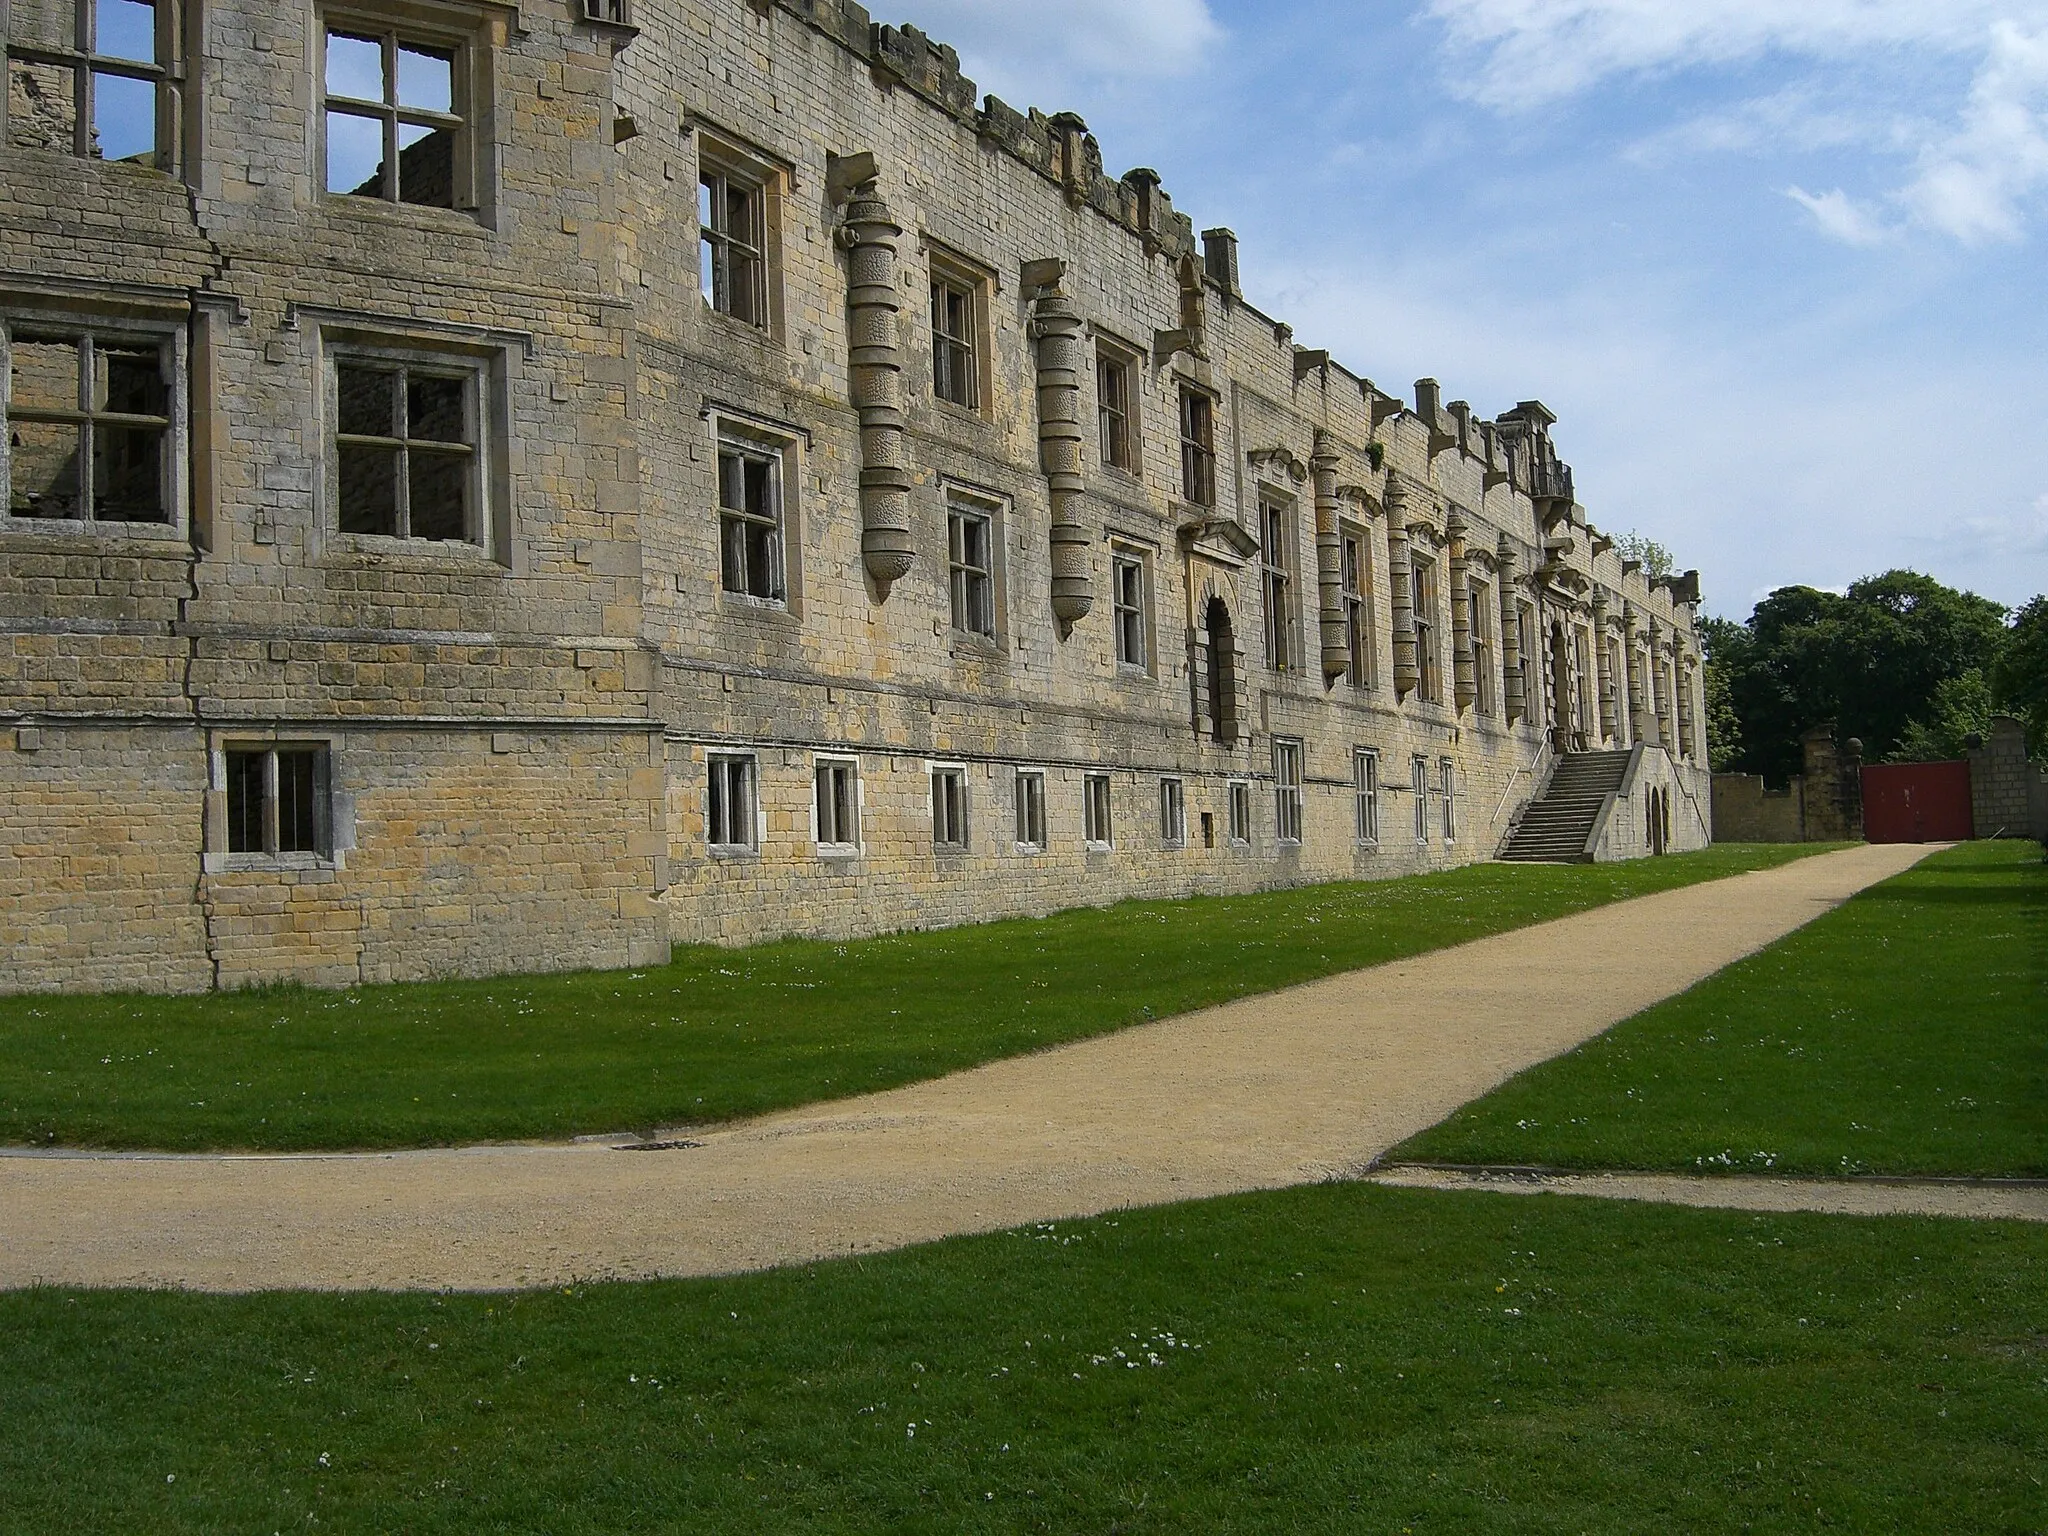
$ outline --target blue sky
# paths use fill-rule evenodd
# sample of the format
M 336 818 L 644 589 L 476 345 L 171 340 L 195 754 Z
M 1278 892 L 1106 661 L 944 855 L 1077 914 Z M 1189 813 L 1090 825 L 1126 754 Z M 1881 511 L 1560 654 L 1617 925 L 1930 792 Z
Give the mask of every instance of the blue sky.
M 1111 173 L 1149 164 L 1198 227 L 1225 222 L 1240 234 L 1247 296 L 1350 367 L 1403 394 L 1424 374 L 1489 416 L 1525 397 L 1546 401 L 1594 523 L 1656 536 L 1703 573 L 1710 610 L 1741 618 L 1764 592 L 1793 582 L 1832 587 L 1901 564 L 2016 605 L 2048 584 L 2048 0 L 1035 0 L 874 0 L 876 19 L 907 20 L 960 49 L 967 72 L 1013 105 L 1079 111 L 1100 138 Z

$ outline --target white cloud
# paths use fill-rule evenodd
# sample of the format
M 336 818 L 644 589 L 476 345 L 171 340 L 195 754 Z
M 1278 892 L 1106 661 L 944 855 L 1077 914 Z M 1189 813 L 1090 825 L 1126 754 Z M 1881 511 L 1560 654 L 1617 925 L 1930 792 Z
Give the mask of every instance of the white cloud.
M 1076 73 L 1101 80 L 1185 75 L 1201 65 L 1224 35 L 1204 0 L 1041 0 L 1029 6 L 988 0 L 899 0 L 896 8 L 936 41 L 954 46 L 962 54 L 963 66 L 985 90 L 1011 98 L 1014 106 L 1038 105 L 1051 110 L 1070 104 L 1044 95 L 1070 90 Z M 878 20 L 887 19 L 880 8 L 870 7 Z
M 1901 198 L 1920 223 L 1969 243 L 2018 238 L 2023 227 L 2022 202 L 2048 182 L 2048 69 L 2048 29 L 2031 34 L 2008 22 L 1993 28 L 1991 52 L 1976 77 L 1958 129 L 1922 150 L 1918 174 Z
M 1786 188 L 1785 195 L 1806 209 L 1824 233 L 1847 244 L 1861 246 L 1879 245 L 1890 238 L 1892 231 L 1878 218 L 1838 188 L 1819 194 L 1812 194 L 1797 186 Z
M 1872 48 L 1932 47 L 1951 54 L 1975 50 L 1991 26 L 2015 17 L 2048 17 L 2040 0 L 1695 0 L 1427 0 L 1426 12 L 1444 24 L 1454 45 L 1485 56 L 1472 93 L 1487 104 L 1509 108 L 1533 107 L 1583 90 L 1610 76 L 1735 63 L 1775 52 L 1830 59 Z

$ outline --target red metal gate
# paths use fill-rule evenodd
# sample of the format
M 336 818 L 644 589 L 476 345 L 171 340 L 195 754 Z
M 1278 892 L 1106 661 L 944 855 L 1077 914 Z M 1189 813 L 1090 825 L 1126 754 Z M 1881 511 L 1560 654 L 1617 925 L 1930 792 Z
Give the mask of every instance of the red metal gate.
M 1868 843 L 1919 843 L 1969 840 L 1974 836 L 1969 763 L 1960 761 L 1864 766 L 1861 771 L 1864 823 Z

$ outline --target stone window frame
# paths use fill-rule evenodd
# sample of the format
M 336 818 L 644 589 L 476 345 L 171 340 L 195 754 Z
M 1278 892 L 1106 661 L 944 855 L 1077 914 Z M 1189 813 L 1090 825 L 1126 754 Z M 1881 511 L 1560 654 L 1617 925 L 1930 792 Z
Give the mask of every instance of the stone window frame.
M 1419 702 L 1441 705 L 1444 701 L 1443 628 L 1440 619 L 1441 582 L 1439 578 L 1439 561 L 1433 552 L 1411 551 L 1410 562 L 1411 599 L 1417 654 L 1418 680 L 1415 695 Z
M 1258 533 L 1260 588 L 1266 667 L 1281 674 L 1303 671 L 1302 652 L 1295 610 L 1295 595 L 1299 589 L 1296 566 L 1298 501 L 1270 488 L 1262 488 L 1258 497 L 1259 523 Z
M 510 379 L 513 369 L 508 346 L 400 331 L 383 331 L 352 322 L 321 326 L 319 348 L 321 473 L 319 526 L 322 539 L 359 552 L 425 554 L 453 560 L 478 557 L 505 568 L 513 566 Z M 429 540 L 396 535 L 342 532 L 340 525 L 339 369 L 348 361 L 425 370 L 440 376 L 460 376 L 466 380 L 469 417 L 477 441 L 472 445 L 472 536 L 461 540 Z
M 1299 847 L 1305 842 L 1305 744 L 1301 738 L 1275 735 L 1271 743 L 1273 772 L 1276 844 L 1283 846 Z
M 760 755 L 754 751 L 739 749 L 713 749 L 707 751 L 704 817 L 706 850 L 713 859 L 726 860 L 757 857 L 766 838 L 766 812 L 761 793 Z M 745 813 L 739 817 L 746 834 L 744 840 L 719 839 L 720 770 L 730 771 L 736 768 L 742 770 L 746 799 Z M 725 784 L 725 831 L 735 830 L 735 813 L 731 806 L 731 782 Z
M 1155 576 L 1156 550 L 1136 540 L 1110 536 L 1110 582 L 1113 658 L 1117 671 L 1124 676 L 1151 678 L 1157 676 L 1157 637 Z M 1125 577 L 1135 573 L 1135 593 L 1126 593 Z
M 1496 621 L 1495 593 L 1493 583 L 1485 577 L 1468 576 L 1468 603 L 1474 676 L 1474 711 L 1478 717 L 1491 719 L 1498 714 L 1498 694 L 1496 674 L 1498 651 L 1494 636 Z
M 932 830 L 934 852 L 942 856 L 960 856 L 971 851 L 971 821 L 968 768 L 964 762 L 933 760 L 926 763 L 928 813 Z
M 805 510 L 802 491 L 810 439 L 805 429 L 707 398 L 700 413 L 711 467 L 709 492 L 711 533 L 711 599 L 721 610 L 782 622 L 782 616 L 799 617 L 803 610 L 803 545 Z M 743 453 L 770 456 L 776 459 L 781 596 L 763 599 L 725 586 L 723 496 L 721 457 L 729 446 Z
M 1046 774 L 1043 769 L 1019 767 L 1014 773 L 1012 798 L 1014 849 L 1019 854 L 1036 855 L 1045 853 L 1049 845 L 1046 810 Z M 1034 787 L 1027 791 L 1026 784 Z
M 0 428 L 11 418 L 12 350 L 17 331 L 49 336 L 103 337 L 112 340 L 158 343 L 162 351 L 168 412 L 161 475 L 167 515 L 162 521 L 100 521 L 89 516 L 76 518 L 19 517 L 12 512 L 12 434 L 0 429 L 0 532 L 158 542 L 184 542 L 190 538 L 192 442 L 192 350 L 190 316 L 180 308 L 165 308 L 160 315 L 144 317 L 68 300 L 50 305 L 35 303 L 35 295 L 23 295 L 27 303 L 8 302 L 0 311 Z
M 210 875 L 240 872 L 337 871 L 344 868 L 354 845 L 354 799 L 339 788 L 341 754 L 333 734 L 263 727 L 243 729 L 222 727 L 208 732 L 208 774 L 203 829 L 202 871 Z M 316 756 L 316 814 L 320 823 L 314 849 L 279 850 L 275 833 L 276 762 L 280 754 Z M 269 791 L 263 852 L 232 849 L 230 758 L 256 753 L 266 757 L 266 782 Z
M 1439 817 L 1442 839 L 1447 846 L 1457 842 L 1458 814 L 1457 764 L 1452 756 L 1442 756 L 1438 762 L 1438 781 Z
M 730 133 L 696 119 L 691 125 L 696 137 L 699 196 L 693 206 L 699 256 L 700 312 L 737 335 L 779 340 L 784 336 L 783 263 L 782 227 L 788 194 L 794 179 L 788 164 Z M 719 308 L 703 285 L 706 233 L 702 223 L 702 188 L 707 177 L 748 188 L 758 199 L 757 209 L 760 225 L 759 280 L 755 288 L 761 317 L 751 320 L 729 308 Z
M 1098 435 L 1098 464 L 1104 470 L 1134 479 L 1142 478 L 1143 462 L 1140 353 L 1137 349 L 1096 331 L 1095 335 L 1095 381 Z M 1120 413 L 1110 405 L 1105 380 L 1112 376 L 1121 381 L 1122 408 Z M 1113 425 L 1120 414 L 1121 429 L 1120 453 L 1112 454 Z
M 944 484 L 947 590 L 949 622 L 954 641 L 979 646 L 1002 647 L 1007 635 L 1004 563 L 1006 508 L 1001 498 L 949 481 Z M 960 535 L 972 522 L 982 523 L 986 533 L 986 568 L 972 566 Z M 976 627 L 972 610 L 977 575 L 985 585 L 987 628 Z
M 1377 648 L 1372 606 L 1373 584 L 1372 548 L 1367 527 L 1352 520 L 1339 520 L 1340 574 L 1342 583 L 1347 649 L 1346 681 L 1355 691 L 1370 691 L 1377 683 Z
M 598 24 L 632 29 L 636 25 L 632 0 L 581 0 L 582 20 Z
M 1187 847 L 1187 834 L 1185 780 L 1179 775 L 1166 775 L 1160 779 L 1160 825 L 1161 847 L 1167 850 L 1181 850 Z
M 148 82 L 154 92 L 153 148 L 148 169 L 175 176 L 183 169 L 184 30 L 186 23 L 184 0 L 154 0 L 153 58 L 146 60 L 105 53 L 98 48 L 96 0 L 66 0 L 73 21 L 67 37 L 18 42 L 7 38 L 5 52 L 9 77 L 6 96 L 0 99 L 0 143 L 9 152 L 34 147 L 16 144 L 10 114 L 15 64 L 71 73 L 73 146 L 48 152 L 106 164 L 134 164 L 132 160 L 105 161 L 91 150 L 100 77 Z
M 992 326 L 991 310 L 996 278 L 989 267 L 927 235 L 924 239 L 929 293 L 923 316 L 929 337 L 927 393 L 931 404 L 984 421 L 993 419 Z M 941 291 L 964 299 L 964 333 L 941 335 L 939 301 Z M 962 379 L 963 400 L 941 392 L 941 372 Z M 941 368 L 942 345 L 964 354 L 964 372 L 956 359 Z
M 845 754 L 822 752 L 813 754 L 810 805 L 811 842 L 820 858 L 835 860 L 857 859 L 864 853 L 865 785 L 859 757 Z M 833 774 L 834 825 L 826 827 L 822 814 L 828 772 Z M 853 839 L 826 839 L 821 835 L 826 831 L 853 831 Z M 842 822 L 849 813 L 854 823 L 849 830 Z M 841 802 L 842 785 L 849 798 Z
M 1426 846 L 1430 840 L 1428 806 L 1430 795 L 1430 762 L 1426 754 L 1417 753 L 1411 755 L 1411 780 L 1410 789 L 1414 799 L 1414 831 L 1416 844 Z
M 318 198 L 324 207 L 415 219 L 440 216 L 487 222 L 495 199 L 495 143 L 488 130 L 494 120 L 496 56 L 506 44 L 507 13 L 495 0 L 322 0 L 306 36 L 313 105 L 308 117 L 310 164 Z M 394 121 L 409 114 L 434 117 L 457 124 L 452 158 L 450 206 L 407 202 L 400 197 L 363 195 L 328 190 L 328 32 L 333 31 L 406 40 L 453 51 L 451 111 L 441 115 L 388 106 Z
M 721 428 L 716 437 L 715 499 L 718 528 L 718 588 L 721 599 L 778 609 L 787 607 L 789 589 L 787 552 L 786 485 L 789 478 L 781 444 Z M 753 506 L 749 467 L 760 467 L 764 507 Z M 729 500 L 728 463 L 738 466 L 738 501 Z M 762 529 L 766 532 L 758 564 L 755 559 L 755 537 Z
M 1082 775 L 1082 824 L 1084 848 L 1091 852 L 1111 852 L 1115 846 L 1113 781 L 1111 773 L 1090 771 Z
M 1250 779 L 1234 778 L 1226 782 L 1226 840 L 1232 847 L 1250 848 L 1253 841 L 1251 802 L 1252 785 Z
M 1354 830 L 1356 843 L 1362 848 L 1377 848 L 1380 842 L 1381 830 L 1382 795 L 1380 778 L 1381 756 L 1379 749 L 1359 746 L 1353 748 Z
M 1180 448 L 1180 493 L 1182 501 L 1191 507 L 1213 511 L 1219 504 L 1220 490 L 1216 445 L 1216 420 L 1221 404 L 1214 392 L 1183 378 L 1177 380 L 1177 429 Z

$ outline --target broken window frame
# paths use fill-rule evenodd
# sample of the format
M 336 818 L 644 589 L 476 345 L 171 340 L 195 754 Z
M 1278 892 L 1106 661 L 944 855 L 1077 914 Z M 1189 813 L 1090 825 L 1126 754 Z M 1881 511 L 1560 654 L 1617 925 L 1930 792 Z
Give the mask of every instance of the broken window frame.
M 75 0 L 70 46 L 53 48 L 11 43 L 6 47 L 10 96 L 13 88 L 12 72 L 16 63 L 70 73 L 73 145 L 59 152 L 107 164 L 138 164 L 170 174 L 179 173 L 178 89 L 183 77 L 178 65 L 178 41 L 181 25 L 180 0 L 152 0 L 154 37 L 152 58 L 146 61 L 100 52 L 97 39 L 98 0 Z M 131 157 L 107 162 L 95 147 L 100 81 L 104 77 L 143 81 L 153 88 L 152 148 L 146 161 Z M 17 141 L 10 111 L 6 149 L 34 148 Z
M 320 56 L 317 75 L 319 143 L 316 161 L 324 196 L 349 204 L 367 204 L 409 209 L 439 208 L 472 213 L 477 206 L 473 119 L 475 111 L 470 92 L 471 56 L 477 40 L 458 32 L 419 26 L 376 10 L 335 7 L 321 10 L 319 21 Z M 378 122 L 383 149 L 381 189 L 374 195 L 355 189 L 337 190 L 329 186 L 332 121 L 336 115 Z M 400 134 L 406 126 L 450 133 L 450 180 L 448 203 L 419 201 L 405 197 Z M 329 47 L 335 35 L 379 45 L 384 101 L 335 94 L 329 88 Z M 449 56 L 450 106 L 447 111 L 399 104 L 399 54 L 405 50 Z
M 6 482 L 5 517 L 10 527 L 152 535 L 182 527 L 185 498 L 184 433 L 184 333 L 159 326 L 124 326 L 95 318 L 55 317 L 9 318 L 0 326 L 0 365 L 5 365 L 4 385 L 0 385 L 0 425 L 5 427 L 5 448 L 0 450 L 0 478 Z M 14 511 L 15 425 L 58 427 L 75 432 L 75 516 L 52 516 Z M 101 431 L 156 433 L 158 515 L 151 517 L 103 517 L 98 513 Z M 97 407 L 99 352 L 153 349 L 158 359 L 162 414 L 122 412 Z M 76 403 L 70 406 L 16 404 L 14 348 L 23 344 L 69 346 L 75 358 Z
M 215 753 L 222 797 L 222 847 L 231 867 L 318 865 L 334 858 L 332 747 L 326 742 L 240 742 L 229 740 Z M 253 807 L 249 800 L 250 773 L 253 769 L 257 798 Z M 289 786 L 292 802 L 290 817 L 286 815 L 285 792 Z
M 930 269 L 931 389 L 933 400 L 978 414 L 983 410 L 982 364 L 986 351 L 982 338 L 985 280 L 961 266 L 935 258 Z
M 1096 361 L 1099 449 L 1102 466 L 1128 474 L 1138 473 L 1135 371 L 1133 357 L 1123 349 L 1098 340 Z
M 1114 821 L 1111 776 L 1107 773 L 1088 773 L 1083 775 L 1083 838 L 1085 847 L 1092 851 L 1108 851 L 1114 847 Z
M 334 345 L 327 350 L 326 366 L 330 429 L 327 435 L 330 526 L 342 538 L 399 541 L 414 547 L 466 546 L 494 556 L 491 457 L 494 445 L 486 405 L 490 384 L 487 362 L 465 353 Z M 464 532 L 460 538 L 436 538 L 412 534 L 412 458 L 415 453 L 461 459 L 465 464 Z M 343 527 L 343 449 L 393 451 L 397 453 L 391 533 Z M 343 372 L 350 370 L 396 376 L 392 436 L 342 432 L 341 396 Z M 463 428 L 470 441 L 411 437 L 411 380 L 415 377 L 455 381 L 462 385 Z
M 966 768 L 961 764 L 933 764 L 929 766 L 933 844 L 935 852 L 958 854 L 968 852 L 970 845 L 967 779 Z
M 760 845 L 759 767 L 757 754 L 738 752 L 715 752 L 707 754 L 705 822 L 707 848 L 715 856 L 737 856 L 758 853 Z
M 858 758 L 820 756 L 814 759 L 813 786 L 813 840 L 821 857 L 855 857 L 861 852 L 862 789 Z
M 1046 794 L 1046 776 L 1043 770 L 1019 769 L 1015 775 L 1013 799 L 1015 846 L 1019 853 L 1043 853 L 1047 847 Z
M 769 284 L 769 189 L 772 172 L 745 163 L 707 144 L 700 156 L 698 217 L 700 250 L 700 288 L 706 308 L 764 332 L 772 329 Z M 735 201 L 741 210 L 746 229 L 734 230 L 732 218 Z
M 1150 561 L 1142 551 L 1113 545 L 1110 582 L 1115 661 L 1121 671 L 1149 674 L 1152 669 L 1150 626 Z
M 1215 448 L 1215 399 L 1209 393 L 1183 382 L 1179 388 L 1179 429 L 1181 453 L 1183 499 L 1193 507 L 1212 508 L 1218 503 Z
M 1274 737 L 1272 744 L 1277 843 L 1298 846 L 1304 841 L 1304 743 L 1298 738 Z
M 776 607 L 788 605 L 787 524 L 784 489 L 789 476 L 782 447 L 721 429 L 716 442 L 716 495 L 718 510 L 718 560 L 720 593 L 752 603 Z M 739 465 L 741 504 L 729 502 L 728 463 Z M 749 468 L 761 470 L 762 506 L 753 506 Z M 753 558 L 758 540 L 760 560 Z

